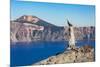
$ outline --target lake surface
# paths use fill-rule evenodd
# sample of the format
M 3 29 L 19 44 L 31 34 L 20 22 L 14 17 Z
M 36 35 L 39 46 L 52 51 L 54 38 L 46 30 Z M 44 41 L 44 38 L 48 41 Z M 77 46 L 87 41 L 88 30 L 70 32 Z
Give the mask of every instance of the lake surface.
M 63 52 L 68 46 L 68 42 L 64 41 L 58 41 L 54 42 L 48 41 L 39 41 L 41 42 L 37 41 L 39 42 L 29 42 L 31 43 L 23 42 L 24 43 L 20 42 L 16 43 L 11 43 L 11 48 L 10 46 L 11 50 L 11 61 L 10 62 L 11 66 L 20 66 L 31 65 L 37 62 L 47 58 L 51 56 L 55 55 L 60 52 Z M 84 40 L 82 41 L 78 41 L 76 42 L 76 46 L 80 46 L 79 47 L 83 45 L 90 45 L 94 47 L 95 47 L 95 41 L 93 40 L 88 40 L 90 41 Z

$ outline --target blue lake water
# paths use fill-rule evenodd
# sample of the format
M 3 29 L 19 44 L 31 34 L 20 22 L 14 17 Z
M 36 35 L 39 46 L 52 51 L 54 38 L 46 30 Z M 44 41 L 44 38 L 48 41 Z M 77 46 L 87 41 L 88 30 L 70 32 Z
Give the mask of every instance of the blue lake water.
M 28 43 L 26 42 L 22 43 L 22 42 L 15 43 L 11 43 L 11 61 L 10 62 L 11 66 L 21 66 L 30 65 L 35 63 L 39 61 L 47 58 L 56 54 L 60 52 L 63 52 L 66 48 L 67 46 L 68 48 L 68 42 L 62 41 L 50 42 L 52 41 L 39 41 L 41 42 L 37 41 L 39 42 L 32 42 Z M 95 46 L 95 41 L 93 40 L 88 40 L 90 41 L 84 40 L 82 41 L 78 41 L 76 42 L 76 46 L 89 45 L 93 46 L 94 48 Z

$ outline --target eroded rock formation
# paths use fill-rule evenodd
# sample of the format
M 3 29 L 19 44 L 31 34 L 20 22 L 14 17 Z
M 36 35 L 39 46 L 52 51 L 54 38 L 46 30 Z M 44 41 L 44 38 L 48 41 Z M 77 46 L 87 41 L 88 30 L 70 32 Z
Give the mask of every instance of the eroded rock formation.
M 68 51 L 64 51 L 63 53 L 58 54 L 54 56 L 52 56 L 46 59 L 34 64 L 32 65 L 36 65 L 35 64 L 37 65 L 41 64 L 39 65 L 53 64 L 59 64 L 68 63 L 72 63 L 85 62 L 91 62 L 95 61 L 95 57 L 94 59 L 95 55 L 94 52 L 94 48 L 90 47 L 92 46 L 84 45 L 86 46 L 83 46 L 79 48 L 73 49 Z
M 15 22 L 11 22 L 11 33 L 10 31 L 11 39 L 9 39 L 13 42 L 23 42 L 27 41 L 25 42 L 32 41 L 33 35 L 33 31 L 36 30 L 40 31 L 44 29 L 44 27 L 43 26 L 39 26 L 34 24 L 24 23 Z

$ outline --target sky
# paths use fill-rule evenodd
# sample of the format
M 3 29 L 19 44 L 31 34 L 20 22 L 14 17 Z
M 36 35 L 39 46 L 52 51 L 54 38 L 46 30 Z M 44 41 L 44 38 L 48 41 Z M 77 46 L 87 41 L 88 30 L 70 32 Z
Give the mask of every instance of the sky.
M 95 6 L 93 5 L 83 5 L 69 4 L 55 3 L 51 3 L 35 2 L 27 2 L 23 1 L 11 0 L 11 20 L 14 20 L 18 18 L 23 15 L 31 15 L 39 17 L 39 18 L 44 20 L 55 25 L 60 26 L 65 26 L 65 25 L 67 21 L 67 18 L 73 25 L 78 26 L 95 26 Z

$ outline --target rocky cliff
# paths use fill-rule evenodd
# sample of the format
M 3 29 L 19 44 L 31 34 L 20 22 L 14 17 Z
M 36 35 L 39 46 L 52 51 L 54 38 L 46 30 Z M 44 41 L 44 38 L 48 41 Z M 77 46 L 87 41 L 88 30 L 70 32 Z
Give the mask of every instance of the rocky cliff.
M 31 41 L 36 41 L 40 40 L 45 41 L 43 40 L 47 41 L 51 41 L 50 40 L 54 41 L 59 40 L 63 40 L 63 27 L 59 27 L 49 23 L 36 17 L 37 16 L 29 16 L 25 15 L 23 16 L 22 16 L 19 18 L 15 20 L 11 21 L 11 26 L 10 24 L 11 28 L 10 26 L 11 32 L 10 33 L 11 37 L 11 39 L 10 37 L 11 42 L 16 42 Z
M 46 41 L 60 41 L 65 40 L 65 38 L 68 39 L 68 30 L 66 34 L 67 34 L 67 37 L 66 35 L 65 37 L 64 31 L 65 30 L 64 27 L 57 26 L 53 24 L 51 24 L 35 16 L 25 15 L 23 16 L 22 16 L 14 20 L 11 20 L 10 24 L 11 23 L 10 27 L 11 25 L 10 29 L 12 30 L 10 31 L 11 39 L 10 37 L 11 42 L 16 42 L 31 41 L 39 41 L 37 40 Z M 91 35 L 91 39 L 95 39 L 95 28 L 93 27 L 76 27 L 74 28 L 75 32 L 74 31 L 75 35 L 75 39 L 77 40 L 81 40 L 86 39 L 88 38 L 88 34 L 89 34 Z M 88 33 L 88 31 L 92 31 L 90 32 Z

